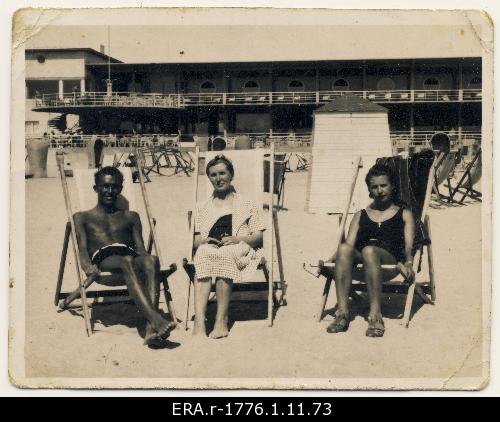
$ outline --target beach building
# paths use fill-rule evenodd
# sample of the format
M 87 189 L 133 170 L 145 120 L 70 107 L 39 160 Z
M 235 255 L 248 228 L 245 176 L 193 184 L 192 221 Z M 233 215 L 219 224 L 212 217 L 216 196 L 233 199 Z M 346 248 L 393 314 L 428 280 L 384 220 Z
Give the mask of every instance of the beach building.
M 185 45 L 178 40 L 171 41 L 180 45 L 178 54 L 160 63 L 126 63 L 90 48 L 26 49 L 26 134 L 35 136 L 52 131 L 56 134 L 78 129 L 84 140 L 86 135 L 103 134 L 114 138 L 185 135 L 231 137 L 247 134 L 256 142 L 271 138 L 285 142 L 310 142 L 314 110 L 348 92 L 381 105 L 387 109 L 391 138 L 395 146 L 406 148 L 428 142 L 435 132 L 447 132 L 453 142 L 478 143 L 481 136 L 482 64 L 480 54 L 467 38 L 454 49 L 445 48 L 457 38 L 452 27 L 443 27 L 442 36 L 431 45 L 422 42 L 427 26 L 407 30 L 416 33 L 405 38 L 405 43 L 394 39 L 389 47 L 384 42 L 398 29 L 386 28 L 373 33 L 381 39 L 376 48 L 363 50 L 362 55 L 345 40 L 335 35 L 335 28 L 322 28 L 320 39 L 314 30 L 297 28 L 294 39 L 301 36 L 311 41 L 313 53 L 305 54 L 283 38 L 282 30 L 271 27 L 265 31 L 267 35 L 276 37 L 276 60 L 270 60 L 270 45 L 263 42 L 261 33 L 244 53 L 237 47 L 243 36 L 236 33 L 226 39 L 224 52 L 207 52 L 192 44 L 189 57 L 183 57 Z

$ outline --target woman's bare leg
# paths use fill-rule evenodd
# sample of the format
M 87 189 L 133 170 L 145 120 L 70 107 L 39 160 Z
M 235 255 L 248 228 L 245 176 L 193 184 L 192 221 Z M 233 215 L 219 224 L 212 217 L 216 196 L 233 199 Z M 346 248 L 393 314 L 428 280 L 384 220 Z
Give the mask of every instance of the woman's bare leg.
M 386 264 L 397 264 L 396 260 L 387 250 L 374 246 L 368 246 L 362 249 L 362 256 L 365 273 L 365 277 L 370 304 L 370 309 L 368 319 L 370 320 L 382 318 L 381 303 L 381 299 L 383 276 L 383 271 L 381 265 Z
M 335 268 L 334 272 L 335 276 L 335 283 L 337 299 L 337 313 L 340 314 L 349 315 L 349 295 L 352 282 L 352 277 L 353 263 L 358 262 L 361 257 L 360 253 L 350 245 L 343 243 L 340 246 L 335 257 Z
M 211 279 L 207 278 L 197 279 L 195 276 L 194 283 L 194 291 L 195 313 L 195 320 L 194 324 L 193 335 L 199 335 L 206 336 L 206 325 L 205 323 L 207 306 L 209 297 L 211 290 Z
M 227 337 L 229 332 L 228 325 L 228 311 L 232 290 L 233 282 L 231 279 L 219 278 L 216 281 L 217 312 L 214 328 L 209 336 L 214 339 Z

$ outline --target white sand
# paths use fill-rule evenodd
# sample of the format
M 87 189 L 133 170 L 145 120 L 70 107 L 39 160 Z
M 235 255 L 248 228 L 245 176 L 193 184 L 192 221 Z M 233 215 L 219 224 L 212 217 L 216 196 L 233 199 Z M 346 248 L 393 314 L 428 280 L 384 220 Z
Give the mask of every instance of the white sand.
M 285 273 L 288 284 L 288 306 L 278 309 L 273 329 L 260 322 L 235 322 L 227 339 L 194 341 L 190 332 L 180 328 L 172 332 L 172 349 L 152 351 L 143 346 L 136 327 L 143 324 L 133 305 L 114 305 L 92 309 L 93 317 L 104 322 L 95 324 L 96 334 L 87 339 L 83 319 L 68 312 L 59 313 L 53 301 L 66 218 L 64 203 L 59 179 L 26 180 L 27 261 L 26 276 L 27 331 L 25 352 L 27 377 L 129 377 L 133 378 L 208 377 L 325 378 L 415 378 L 480 377 L 481 369 L 481 208 L 480 204 L 431 210 L 437 284 L 437 301 L 435 306 L 423 305 L 417 297 L 414 304 L 415 313 L 408 330 L 401 325 L 398 316 L 403 311 L 404 297 L 385 296 L 384 306 L 386 333 L 382 339 L 365 338 L 367 307 L 352 308 L 357 315 L 347 333 L 331 335 L 325 332 L 330 316 L 320 323 L 314 322 L 324 282 L 304 273 L 302 262 L 314 262 L 329 255 L 337 238 L 336 219 L 330 216 L 305 214 L 304 209 L 307 176 L 305 172 L 287 174 L 285 205 L 289 210 L 279 213 Z M 155 177 L 148 186 L 163 252 L 168 262 L 177 262 L 180 268 L 169 280 L 178 316 L 184 320 L 188 279 L 181 266 L 182 258 L 187 255 L 188 241 L 187 211 L 190 207 L 192 179 L 185 176 Z M 252 314 L 265 318 L 266 305 L 239 307 L 237 303 L 232 308 L 233 315 Z M 66 291 L 76 288 L 76 278 L 70 250 L 64 285 Z M 327 309 L 336 304 L 333 287 Z M 427 268 L 425 264 L 420 276 L 427 277 Z

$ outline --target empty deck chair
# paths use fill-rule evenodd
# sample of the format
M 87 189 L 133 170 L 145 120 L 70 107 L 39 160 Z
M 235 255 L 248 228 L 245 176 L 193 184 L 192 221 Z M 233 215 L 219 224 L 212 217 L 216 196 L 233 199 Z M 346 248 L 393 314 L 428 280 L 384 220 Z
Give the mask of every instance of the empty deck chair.
M 482 170 L 481 150 L 480 148 L 470 163 L 468 163 L 463 174 L 456 185 L 457 186 L 452 187 L 451 180 L 448 178 L 448 186 L 450 193 L 447 201 L 462 204 L 467 196 L 474 200 L 481 202 L 482 193 L 473 188 L 481 180 Z M 454 199 L 458 195 L 462 195 L 460 199 Z
M 93 299 L 116 297 L 128 297 L 128 290 L 114 288 L 125 285 L 123 278 L 120 273 L 108 273 L 102 272 L 96 277 L 86 277 L 81 268 L 79 254 L 79 249 L 73 217 L 75 211 L 81 211 L 90 209 L 94 207 L 97 199 L 96 194 L 93 190 L 95 169 L 74 169 L 74 178 L 76 185 L 76 195 L 71 195 L 68 186 L 64 170 L 64 154 L 58 154 L 57 159 L 68 218 L 65 229 L 63 245 L 56 287 L 54 304 L 62 309 L 67 309 L 75 299 L 80 299 L 88 336 L 92 335 L 92 329 L 88 307 L 87 298 L 95 298 Z M 139 176 L 142 196 L 141 201 L 137 201 L 134 194 L 134 186 L 132 180 L 132 170 L 124 167 L 121 171 L 124 177 L 123 188 L 121 195 L 123 209 L 134 210 L 140 214 L 144 232 L 149 225 L 149 236 L 143 236 L 147 239 L 146 248 L 150 254 L 154 247 L 155 254 L 161 259 L 161 253 L 157 239 L 155 226 L 156 222 L 151 215 L 149 201 L 143 178 Z M 78 288 L 70 292 L 62 292 L 62 287 L 66 264 L 67 255 L 70 239 L 71 240 L 78 283 Z M 160 276 L 162 281 L 165 299 L 171 318 L 176 322 L 176 317 L 172 299 L 169 289 L 168 278 L 177 269 L 175 263 L 167 267 L 161 266 Z M 113 287 L 113 289 L 88 290 L 93 283 L 104 286 Z M 73 209 L 73 203 L 78 205 Z
M 250 293 L 254 297 L 256 292 L 266 292 L 268 326 L 273 326 L 274 310 L 278 307 L 285 304 L 286 285 L 284 277 L 278 221 L 277 212 L 274 206 L 274 195 L 269 195 L 269 186 L 274 184 L 274 160 L 269 164 L 269 157 L 274 155 L 274 144 L 270 149 L 236 150 L 223 152 L 225 156 L 232 162 L 235 170 L 235 176 L 232 183 L 236 190 L 256 203 L 261 205 L 267 221 L 263 244 L 264 256 L 253 275 L 247 274 L 245 279 L 240 283 L 233 283 L 233 293 L 242 294 Z M 200 177 L 198 169 L 201 157 L 204 165 L 217 155 L 217 152 L 205 152 L 202 157 L 197 146 L 195 153 L 194 203 L 202 202 L 211 196 L 213 188 L 208 178 L 204 174 L 204 168 Z M 191 287 L 196 276 L 193 262 L 194 254 L 194 225 L 193 212 L 189 212 L 190 240 L 189 258 L 184 258 L 184 268 L 189 277 L 188 300 L 186 312 L 185 328 L 187 331 L 189 322 Z M 269 185 L 265 186 L 264 170 L 266 165 L 271 166 Z M 279 277 L 275 281 L 274 270 L 274 247 L 276 247 L 276 260 L 278 265 Z M 212 293 L 216 286 L 212 285 Z M 259 273 L 262 273 L 259 280 Z M 237 302 L 233 298 L 232 302 Z
M 425 303 L 433 303 L 436 297 L 432 247 L 430 235 L 430 220 L 427 214 L 434 177 L 434 158 L 432 152 L 426 151 L 415 155 L 410 161 L 399 156 L 376 160 L 393 167 L 399 176 L 399 190 L 401 194 L 401 199 L 412 209 L 416 222 L 416 232 L 414 248 L 414 261 L 416 280 L 411 285 L 397 277 L 390 281 L 384 282 L 382 287 L 384 293 L 395 293 L 406 294 L 406 300 L 403 318 L 403 324 L 408 328 L 410 319 L 414 294 L 417 293 Z M 320 270 L 318 277 L 322 275 L 326 278 L 320 309 L 317 316 L 317 322 L 321 321 L 324 315 L 331 284 L 334 279 L 334 271 L 335 263 L 326 263 Z M 339 246 L 343 240 L 347 217 L 358 174 L 359 161 L 354 169 L 350 196 L 346 203 L 346 210 L 341 219 Z M 362 272 L 363 264 L 357 264 L 357 271 L 353 271 L 353 281 L 351 289 L 351 296 L 357 299 L 357 291 L 366 291 L 366 285 L 363 280 Z M 428 280 L 423 281 L 419 280 L 420 266 L 424 250 L 426 249 L 428 261 Z M 394 270 L 395 265 L 384 265 L 382 270 Z M 417 160 L 421 160 L 420 165 Z

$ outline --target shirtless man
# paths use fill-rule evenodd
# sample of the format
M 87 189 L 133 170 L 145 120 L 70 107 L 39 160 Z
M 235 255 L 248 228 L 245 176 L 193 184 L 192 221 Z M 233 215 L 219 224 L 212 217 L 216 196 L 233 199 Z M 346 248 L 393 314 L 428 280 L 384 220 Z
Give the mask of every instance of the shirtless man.
M 103 167 L 95 173 L 95 184 L 93 188 L 98 197 L 97 205 L 91 210 L 76 213 L 74 217 L 76 233 L 80 250 L 80 259 L 82 267 L 87 276 L 96 275 L 101 271 L 108 272 L 122 271 L 130 295 L 147 320 L 145 344 L 151 347 L 161 347 L 176 324 L 165 320 L 159 312 L 160 281 L 159 276 L 160 266 L 158 257 L 148 254 L 145 248 L 142 233 L 142 227 L 139 215 L 135 212 L 117 208 L 117 199 L 123 188 L 123 176 L 119 170 L 113 167 Z

